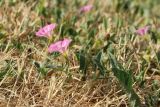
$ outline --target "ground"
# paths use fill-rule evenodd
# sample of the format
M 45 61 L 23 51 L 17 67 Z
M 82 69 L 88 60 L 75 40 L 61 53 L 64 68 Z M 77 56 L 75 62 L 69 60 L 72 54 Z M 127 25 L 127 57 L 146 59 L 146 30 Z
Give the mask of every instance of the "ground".
M 159 11 L 160 7 L 160 0 L 118 0 L 61 0 L 41 0 L 37 1 L 31 0 L 0 0 L 0 107 L 49 107 L 131 107 L 160 107 L 160 15 Z M 64 39 L 65 38 L 72 40 L 64 53 L 55 52 L 49 53 L 48 50 L 49 45 L 56 42 Z M 56 27 L 52 32 L 50 37 L 40 37 L 35 34 L 41 28 L 52 23 L 56 23 Z M 80 10 L 86 5 L 90 5 L 93 7 L 87 11 Z

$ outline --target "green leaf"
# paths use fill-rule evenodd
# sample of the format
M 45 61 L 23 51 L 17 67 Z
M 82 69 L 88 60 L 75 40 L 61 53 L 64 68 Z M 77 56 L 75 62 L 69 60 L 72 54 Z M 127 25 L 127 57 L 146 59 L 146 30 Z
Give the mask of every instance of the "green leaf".
M 116 59 L 111 52 L 108 52 L 110 61 L 112 65 L 113 68 L 123 69 L 123 67 L 118 63 Z
M 40 68 L 40 64 L 39 63 L 35 61 L 34 64 L 37 68 Z
M 36 67 L 38 72 L 44 76 L 47 74 L 47 70 L 44 66 L 43 67 L 41 63 L 35 61 L 34 64 Z
M 96 66 L 94 67 L 98 67 L 98 68 L 100 72 L 100 75 L 104 76 L 105 74 L 105 68 L 101 60 L 102 60 L 102 51 L 98 52 L 99 53 L 95 56 L 97 57 L 93 59 L 94 66 L 95 64 Z
M 129 92 L 132 90 L 132 73 L 130 70 L 129 73 L 122 70 L 116 68 L 112 68 L 112 72 L 113 71 L 115 76 L 118 78 L 119 82 L 123 85 L 125 89 Z
M 47 72 L 45 68 L 40 68 L 39 67 L 38 72 L 44 76 L 48 75 L 47 74 Z
M 75 29 L 70 27 L 70 28 L 67 29 L 65 33 L 67 34 L 68 32 L 69 35 L 76 36 L 77 34 L 76 30 Z
M 108 21 L 105 17 L 103 20 L 104 28 L 107 29 L 108 27 L 108 22 L 106 21 Z
M 5 36 L 6 35 L 0 32 L 0 39 L 3 39 Z
M 130 103 L 131 107 L 140 107 L 141 103 L 139 98 L 137 94 L 135 92 L 132 87 L 133 82 L 132 78 L 133 80 L 133 76 L 131 70 L 125 70 L 122 65 L 119 64 L 116 59 L 113 55 L 112 53 L 108 52 L 109 56 L 109 59 L 112 66 L 112 72 L 113 72 L 115 76 L 119 81 L 124 88 L 128 94 L 130 99 Z
M 77 58 L 79 61 L 80 66 L 79 70 L 82 71 L 83 74 L 86 75 L 87 65 L 87 60 L 84 53 L 82 52 L 84 51 L 79 51 L 81 52 L 76 53 Z
M 93 38 L 94 37 L 96 33 L 96 29 L 91 29 L 93 30 L 89 31 L 89 33 L 88 37 L 91 38 L 92 37 Z
M 158 40 L 157 35 L 159 35 L 155 32 L 151 31 L 151 39 L 153 42 L 153 43 L 157 44 Z
M 1 71 L 0 74 L 0 79 L 3 79 L 4 77 L 7 73 L 6 71 Z

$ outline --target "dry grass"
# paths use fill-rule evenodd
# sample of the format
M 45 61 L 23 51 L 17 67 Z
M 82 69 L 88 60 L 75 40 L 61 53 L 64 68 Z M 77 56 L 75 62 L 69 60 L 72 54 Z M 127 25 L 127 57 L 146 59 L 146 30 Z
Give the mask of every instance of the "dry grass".
M 74 53 L 78 49 L 82 48 L 80 44 L 75 44 L 72 48 L 70 58 L 71 58 L 69 67 L 70 77 L 65 71 L 54 68 L 49 70 L 46 76 L 42 76 L 38 71 L 33 63 L 35 61 L 39 62 L 43 62 L 47 59 L 49 59 L 50 63 L 60 65 L 65 62 L 62 56 L 54 58 L 49 56 L 46 52 L 46 40 L 38 40 L 39 38 L 35 37 L 35 33 L 39 26 L 42 20 L 46 23 L 51 19 L 54 23 L 56 19 L 50 18 L 51 17 L 44 18 L 38 14 L 38 10 L 36 11 L 37 2 L 30 0 L 26 2 L 20 0 L 15 3 L 11 4 L 6 0 L 4 4 L 0 8 L 0 33 L 3 33 L 5 36 L 0 41 L 0 70 L 7 72 L 4 76 L 0 81 L 0 107 L 45 107 L 113 107 L 128 107 L 128 99 L 127 95 L 115 77 L 111 72 L 103 79 L 91 79 L 89 75 L 85 81 L 82 80 L 82 76 L 79 72 L 79 65 Z M 142 66 L 142 62 L 143 56 L 148 61 L 144 68 L 146 74 L 145 77 L 145 84 L 144 88 L 140 88 L 135 81 L 134 89 L 141 99 L 142 103 L 145 103 L 145 97 L 148 93 L 152 93 L 153 81 L 160 81 L 159 72 L 160 68 L 159 64 L 155 58 L 155 53 L 159 51 L 159 45 L 152 43 L 150 39 L 146 38 L 137 38 L 133 40 L 129 40 L 122 44 L 120 36 L 116 38 L 120 42 L 116 44 L 114 48 L 117 49 L 117 58 L 122 64 L 128 68 L 132 68 L 135 75 L 139 74 Z M 109 19 L 108 23 L 111 27 L 105 30 L 102 24 L 97 23 L 93 26 L 97 26 L 97 30 L 99 31 L 96 35 L 96 40 L 101 39 L 97 36 L 100 34 L 104 34 L 112 32 L 117 32 L 117 36 L 123 34 L 130 25 L 129 21 L 125 23 L 126 25 L 121 29 L 115 30 L 115 24 L 113 18 L 119 16 L 123 19 L 125 19 L 129 16 L 125 13 L 121 15 L 113 12 L 114 5 L 111 10 L 110 8 L 113 5 L 106 2 L 100 4 L 99 12 L 105 12 L 101 17 L 106 17 Z M 69 11 L 65 18 L 70 18 L 73 16 L 69 14 L 75 13 L 75 6 L 73 12 L 70 5 L 68 8 Z M 82 22 L 83 23 L 87 20 L 83 17 L 80 21 L 75 24 L 78 30 L 78 28 Z M 145 23 L 145 17 L 140 17 L 135 24 L 140 22 Z M 159 26 L 157 19 L 150 21 L 157 21 L 157 23 L 153 25 L 152 24 L 153 28 L 158 28 Z M 146 47 L 151 51 L 149 59 L 146 53 Z M 91 49 L 97 48 L 101 48 L 100 44 L 95 44 Z M 85 35 L 85 30 L 81 35 L 80 40 L 86 40 L 83 38 L 83 34 Z M 132 60 L 129 65 L 126 64 L 132 56 Z M 109 35 L 105 35 L 102 39 L 107 39 Z M 49 0 L 45 3 L 46 7 L 49 5 Z M 130 52 L 126 53 L 126 49 L 130 49 Z M 95 9 L 95 15 L 98 10 Z M 107 65 L 110 71 L 110 65 Z M 90 2 L 94 4 L 94 0 Z M 90 72 L 93 70 L 89 68 Z M 18 43 L 21 43 L 20 47 Z M 143 42 L 147 40 L 148 42 Z

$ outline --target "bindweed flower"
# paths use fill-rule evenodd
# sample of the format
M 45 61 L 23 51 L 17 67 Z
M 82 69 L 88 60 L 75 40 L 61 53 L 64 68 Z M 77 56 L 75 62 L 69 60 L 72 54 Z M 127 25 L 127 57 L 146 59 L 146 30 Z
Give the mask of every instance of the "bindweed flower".
M 91 5 L 87 5 L 85 6 L 80 8 L 80 12 L 82 13 L 83 12 L 88 12 L 94 7 Z
M 65 38 L 64 40 L 60 41 L 57 42 L 50 45 L 48 49 L 49 53 L 55 52 L 59 52 L 63 54 L 64 53 L 65 53 L 68 47 L 72 40 L 68 39 Z
M 41 37 L 50 37 L 52 32 L 56 27 L 57 26 L 54 22 L 54 24 L 50 24 L 45 26 L 42 28 L 41 27 L 37 33 L 36 31 L 36 36 Z
M 141 28 L 140 28 L 137 30 L 136 31 L 137 34 L 142 36 L 148 33 L 149 27 L 150 26 L 146 26 Z

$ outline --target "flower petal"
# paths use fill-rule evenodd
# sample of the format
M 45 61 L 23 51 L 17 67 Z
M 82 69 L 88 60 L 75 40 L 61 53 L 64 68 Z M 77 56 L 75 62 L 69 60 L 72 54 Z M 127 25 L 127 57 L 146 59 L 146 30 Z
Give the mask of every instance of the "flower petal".
M 61 48 L 62 41 L 58 41 L 58 42 L 51 44 L 48 49 L 49 53 L 56 52 L 60 52 Z
M 59 41 L 54 43 L 50 45 L 48 49 L 49 53 L 56 52 L 64 53 L 67 49 L 71 41 L 70 39 L 64 39 L 63 41 Z
M 57 25 L 54 23 L 55 24 L 51 24 L 44 26 L 42 29 L 41 27 L 37 33 L 36 31 L 36 36 L 43 37 L 47 37 L 51 36 L 51 32 L 55 29 Z
M 89 12 L 93 7 L 93 5 L 87 5 L 83 7 L 80 9 L 80 12 Z
M 136 29 L 136 33 L 142 36 L 148 33 L 149 27 L 150 26 L 146 26 L 141 28 L 140 27 L 137 31 Z
M 73 40 L 67 39 L 65 38 L 62 42 L 62 47 L 63 47 L 67 48 L 71 42 Z

